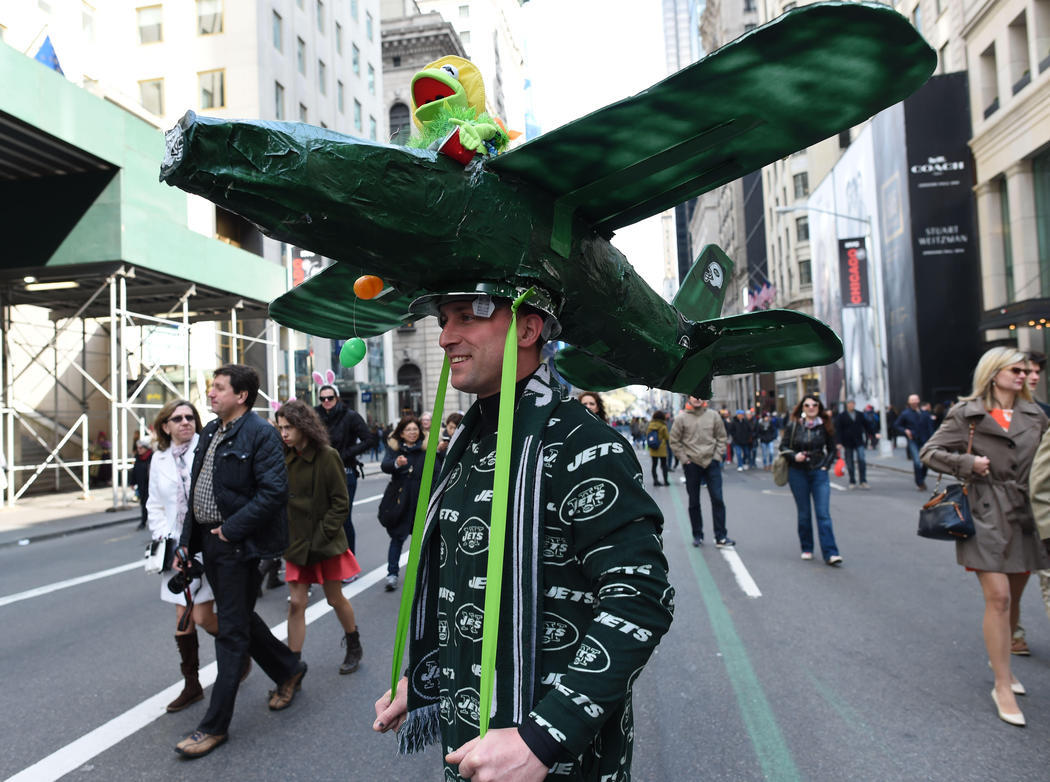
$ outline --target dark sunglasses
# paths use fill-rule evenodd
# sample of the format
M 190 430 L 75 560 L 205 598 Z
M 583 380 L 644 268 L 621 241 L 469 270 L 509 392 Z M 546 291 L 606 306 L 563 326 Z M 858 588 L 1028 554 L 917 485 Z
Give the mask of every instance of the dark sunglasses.
M 180 423 L 185 421 L 190 422 L 194 421 L 194 416 L 190 415 L 175 415 L 177 416 L 172 416 L 167 419 L 168 422 Z
M 1015 367 L 1010 367 L 1009 369 L 1013 374 L 1018 375 L 1027 375 L 1029 372 L 1029 370 Z
M 322 395 L 318 398 L 323 402 L 328 401 L 332 401 L 336 399 L 336 396 L 332 395 Z

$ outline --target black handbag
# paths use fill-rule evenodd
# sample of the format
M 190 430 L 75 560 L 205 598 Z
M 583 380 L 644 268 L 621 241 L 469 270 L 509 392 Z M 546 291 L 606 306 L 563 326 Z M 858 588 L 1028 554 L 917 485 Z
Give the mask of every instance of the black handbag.
M 921 537 L 938 540 L 965 540 L 975 535 L 975 528 L 970 509 L 968 494 L 968 486 L 964 484 L 950 484 L 942 492 L 939 477 L 933 496 L 920 509 L 919 522 L 917 534 Z M 967 454 L 971 452 L 974 428 L 971 422 Z
M 385 490 L 378 507 L 378 519 L 382 526 L 388 529 L 396 528 L 402 519 L 405 511 L 406 500 L 405 483 L 403 479 L 397 478 L 391 480 Z

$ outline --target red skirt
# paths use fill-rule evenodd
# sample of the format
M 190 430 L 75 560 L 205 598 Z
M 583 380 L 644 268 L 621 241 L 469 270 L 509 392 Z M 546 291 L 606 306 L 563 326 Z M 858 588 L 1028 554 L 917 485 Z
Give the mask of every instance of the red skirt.
M 313 584 L 321 584 L 327 581 L 340 581 L 357 575 L 361 572 L 361 568 L 353 553 L 348 548 L 344 553 L 303 567 L 286 560 L 286 581 Z

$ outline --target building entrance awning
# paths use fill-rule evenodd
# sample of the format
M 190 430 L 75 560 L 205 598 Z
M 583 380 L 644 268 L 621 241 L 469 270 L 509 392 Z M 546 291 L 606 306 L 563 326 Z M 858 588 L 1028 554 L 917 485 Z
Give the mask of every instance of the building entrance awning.
M 1027 327 L 1041 328 L 1050 326 L 1050 298 L 1033 298 L 1012 303 L 983 312 L 978 328 L 983 331 L 995 329 L 1013 329 Z

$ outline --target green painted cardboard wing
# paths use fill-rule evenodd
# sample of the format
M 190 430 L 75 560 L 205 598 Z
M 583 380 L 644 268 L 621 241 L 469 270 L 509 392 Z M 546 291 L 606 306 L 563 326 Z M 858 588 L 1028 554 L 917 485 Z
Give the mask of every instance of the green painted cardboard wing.
M 906 19 L 888 6 L 862 3 L 821 3 L 798 8 L 754 30 L 636 96 L 620 101 L 497 157 L 478 159 L 465 167 L 435 152 L 376 143 L 301 124 L 220 120 L 188 114 L 167 135 L 168 148 L 160 179 L 205 197 L 255 223 L 268 235 L 335 259 L 338 263 L 275 300 L 269 311 L 277 322 L 322 337 L 373 336 L 409 320 L 408 305 L 418 295 L 461 288 L 465 281 L 538 284 L 561 300 L 561 339 L 570 344 L 555 360 L 559 371 L 573 383 L 596 391 L 636 383 L 705 396 L 714 375 L 830 364 L 841 356 L 841 342 L 827 326 L 801 313 L 773 310 L 718 319 L 732 264 L 718 248 L 706 248 L 671 305 L 662 300 L 608 241 L 613 230 L 660 212 L 856 124 L 909 95 L 928 79 L 937 57 Z M 353 281 L 361 274 L 378 274 L 388 285 L 381 297 L 365 301 L 353 295 Z

